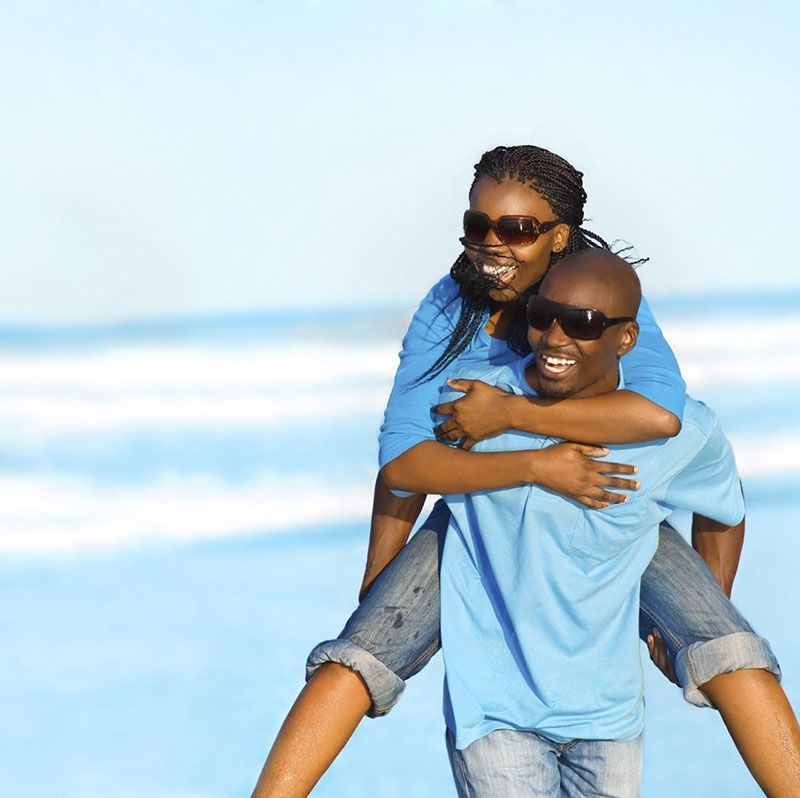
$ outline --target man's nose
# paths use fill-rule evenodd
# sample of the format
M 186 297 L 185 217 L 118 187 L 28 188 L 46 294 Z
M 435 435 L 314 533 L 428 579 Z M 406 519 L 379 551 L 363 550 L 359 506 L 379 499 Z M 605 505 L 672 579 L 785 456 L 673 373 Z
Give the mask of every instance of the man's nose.
M 557 319 L 554 319 L 549 328 L 545 331 L 543 343 L 547 347 L 557 348 L 572 343 L 572 339 L 564 333 Z

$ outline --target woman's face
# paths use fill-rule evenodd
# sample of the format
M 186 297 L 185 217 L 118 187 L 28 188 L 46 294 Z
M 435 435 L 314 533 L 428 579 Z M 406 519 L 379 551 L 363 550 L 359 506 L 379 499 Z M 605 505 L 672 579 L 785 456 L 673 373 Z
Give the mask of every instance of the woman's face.
M 506 245 L 501 242 L 493 229 L 489 230 L 481 248 L 465 247 L 466 255 L 478 270 L 493 277 L 502 287 L 494 288 L 489 292 L 490 299 L 496 302 L 508 302 L 513 300 L 544 276 L 548 268 L 552 251 L 561 251 L 566 246 L 569 230 L 568 224 L 560 224 L 539 236 L 533 243 L 519 246 Z M 496 221 L 503 216 L 532 216 L 542 223 L 555 220 L 556 217 L 547 201 L 536 191 L 514 180 L 508 180 L 498 183 L 490 177 L 481 177 L 470 193 L 470 210 L 486 214 L 491 220 Z

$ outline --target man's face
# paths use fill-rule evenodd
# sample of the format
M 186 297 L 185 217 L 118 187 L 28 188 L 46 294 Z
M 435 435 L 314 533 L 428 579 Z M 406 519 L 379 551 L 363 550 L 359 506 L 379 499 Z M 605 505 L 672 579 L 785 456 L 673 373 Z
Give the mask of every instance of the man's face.
M 634 322 L 625 322 L 607 328 L 598 340 L 581 340 L 568 337 L 556 319 L 547 330 L 541 331 L 529 326 L 528 339 L 533 351 L 540 393 L 554 397 L 584 398 L 615 390 L 619 380 L 619 357 L 635 346 L 639 326 Z M 557 271 L 549 273 L 539 295 L 554 302 L 582 308 L 591 308 L 602 311 L 608 318 L 626 315 L 616 311 L 613 289 L 587 280 L 582 281 L 569 278 L 559 278 Z

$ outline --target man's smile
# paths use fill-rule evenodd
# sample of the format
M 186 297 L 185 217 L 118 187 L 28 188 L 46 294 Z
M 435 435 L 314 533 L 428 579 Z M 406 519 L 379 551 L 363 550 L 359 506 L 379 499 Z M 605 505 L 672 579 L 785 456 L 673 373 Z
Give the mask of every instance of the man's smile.
M 576 359 L 545 353 L 537 355 L 540 372 L 543 376 L 551 378 L 557 378 L 561 376 L 571 369 L 577 363 Z

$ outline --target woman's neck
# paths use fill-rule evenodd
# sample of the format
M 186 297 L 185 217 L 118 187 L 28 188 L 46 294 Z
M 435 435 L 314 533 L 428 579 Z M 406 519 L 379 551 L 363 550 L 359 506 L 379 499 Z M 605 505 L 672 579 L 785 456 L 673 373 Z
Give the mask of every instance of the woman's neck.
M 489 317 L 484 329 L 491 337 L 503 340 L 507 339 L 510 324 L 514 310 L 514 303 L 498 303 L 490 301 L 489 306 Z

